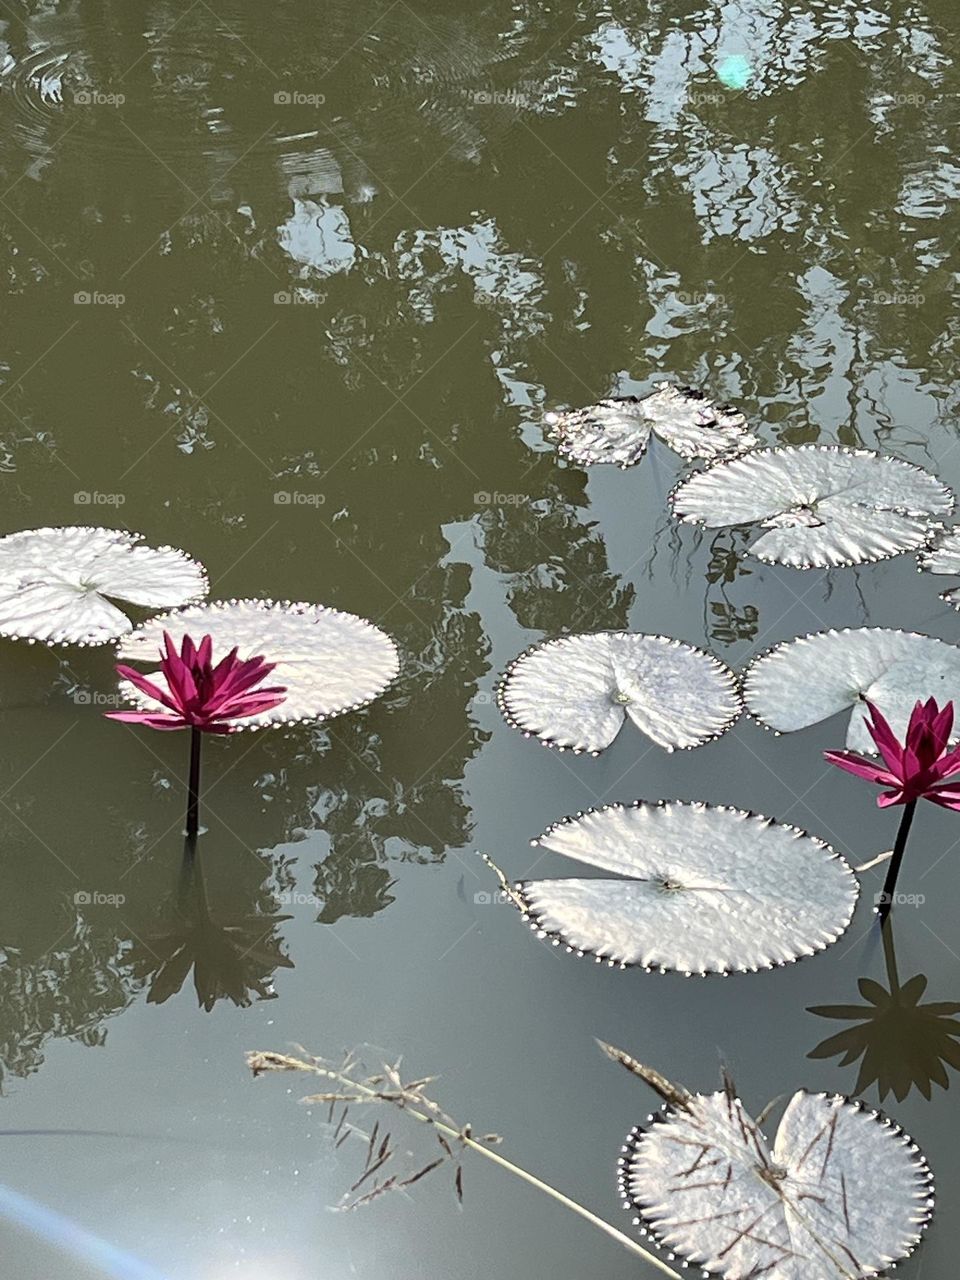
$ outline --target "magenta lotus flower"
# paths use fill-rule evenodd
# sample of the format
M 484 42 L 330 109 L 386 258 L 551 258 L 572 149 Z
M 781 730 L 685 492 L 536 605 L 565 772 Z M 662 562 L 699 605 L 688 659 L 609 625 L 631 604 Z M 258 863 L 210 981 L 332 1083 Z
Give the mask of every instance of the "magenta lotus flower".
M 235 721 L 273 708 L 284 701 L 285 687 L 257 687 L 276 667 L 259 656 L 241 661 L 235 647 L 214 667 L 212 656 L 212 638 L 205 635 L 198 648 L 189 636 L 184 636 L 179 654 L 170 633 L 164 632 L 165 653 L 161 653 L 160 666 L 167 685 L 164 689 L 139 672 L 125 665 L 118 665 L 115 671 L 145 695 L 161 704 L 167 710 L 147 711 L 124 711 L 107 713 L 108 718 L 164 730 L 194 729 L 215 734 L 228 734 L 237 728 Z
M 259 656 L 241 661 L 236 647 L 213 666 L 211 635 L 204 636 L 198 648 L 189 636 L 184 636 L 179 654 L 170 633 L 163 632 L 164 648 L 160 655 L 161 670 L 167 686 L 163 688 L 136 670 L 121 664 L 116 667 L 116 672 L 164 709 L 153 711 L 126 711 L 107 713 L 108 718 L 162 730 L 191 729 L 191 740 L 186 827 L 187 842 L 195 842 L 199 832 L 201 742 L 204 733 L 229 734 L 237 728 L 236 721 L 270 709 L 284 701 L 285 687 L 264 687 L 260 684 L 276 667 Z
M 852 774 L 888 789 L 876 799 L 880 807 L 910 804 L 922 797 L 949 809 L 960 810 L 960 781 L 952 786 L 947 780 L 960 772 L 960 747 L 946 751 L 954 721 L 954 706 L 949 700 L 940 710 L 935 699 L 931 698 L 924 704 L 918 701 L 911 715 L 904 743 L 900 743 L 888 722 L 876 706 L 867 701 L 870 717 L 865 723 L 886 768 L 859 753 L 847 751 L 828 751 L 823 754 L 827 761 Z
M 878 708 L 867 700 L 870 718 L 864 721 L 885 767 L 858 753 L 847 751 L 828 751 L 823 754 L 826 760 L 847 772 L 888 789 L 876 799 L 880 807 L 905 806 L 882 893 L 876 899 L 878 915 L 884 920 L 894 902 L 896 884 L 917 802 L 921 797 L 951 810 L 960 810 L 960 780 L 952 784 L 950 780 L 960 772 L 960 748 L 947 750 L 954 719 L 954 705 L 949 700 L 941 710 L 932 696 L 926 703 L 917 702 L 911 715 L 904 742 L 900 741 Z

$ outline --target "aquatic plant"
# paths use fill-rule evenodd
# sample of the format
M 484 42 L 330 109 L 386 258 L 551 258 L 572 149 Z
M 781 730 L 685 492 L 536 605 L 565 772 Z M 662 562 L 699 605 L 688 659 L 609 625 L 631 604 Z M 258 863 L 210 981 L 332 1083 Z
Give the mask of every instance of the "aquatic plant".
M 764 532 L 748 546 L 748 553 L 763 561 L 803 569 L 853 565 L 878 561 L 921 547 L 954 507 L 954 493 L 929 472 L 892 456 L 831 446 L 805 445 L 759 450 L 731 461 L 721 461 L 681 482 L 669 497 L 676 518 L 712 528 L 758 524 Z
M 576 465 L 585 466 L 608 463 L 627 468 L 639 462 L 645 454 L 652 435 L 656 435 L 685 460 L 712 459 L 735 456 L 757 446 L 759 442 L 747 428 L 745 415 L 727 404 L 718 406 L 703 393 L 688 387 L 659 382 L 653 392 L 644 397 L 631 396 L 605 399 L 585 408 L 545 414 L 547 437 L 557 444 L 558 452 Z
M 950 1086 L 946 1065 L 960 1071 L 960 1001 L 921 1002 L 927 987 L 927 978 L 919 973 L 904 982 L 900 979 L 895 954 L 892 918 L 886 919 L 881 928 L 888 986 L 867 977 L 859 979 L 858 989 L 866 1003 L 810 1006 L 807 1011 L 817 1016 L 849 1023 L 848 1027 L 820 1042 L 807 1056 L 815 1060 L 839 1056 L 843 1068 L 862 1060 L 853 1092 L 860 1094 L 876 1083 L 881 1103 L 890 1091 L 902 1102 L 914 1087 L 929 1101 L 934 1083 L 945 1090 Z
M 264 687 L 261 683 L 276 667 L 258 655 L 245 660 L 238 658 L 236 647 L 214 664 L 212 637 L 205 634 L 198 647 L 189 635 L 183 635 L 179 653 L 171 635 L 164 630 L 158 682 L 121 663 L 115 668 L 127 688 L 133 688 L 148 702 L 147 710 L 107 712 L 107 718 L 166 731 L 189 728 L 191 733 L 187 835 L 196 838 L 199 827 L 199 795 L 202 734 L 207 733 L 222 735 L 234 732 L 243 719 L 265 714 L 284 702 L 286 690 L 283 686 Z
M 636 1214 L 633 1222 L 683 1261 L 730 1280 L 766 1277 L 796 1280 L 844 1280 L 877 1275 L 914 1252 L 931 1217 L 934 1205 L 932 1175 L 919 1147 L 884 1115 L 844 1096 L 798 1090 L 787 1103 L 772 1145 L 760 1128 L 773 1104 L 755 1120 L 747 1112 L 726 1074 L 721 1091 L 698 1095 L 670 1082 L 620 1049 L 600 1042 L 605 1053 L 647 1083 L 665 1101 L 659 1112 L 628 1134 L 617 1167 L 624 1206 Z
M 944 531 L 932 540 L 931 544 L 920 552 L 918 559 L 920 571 L 938 575 L 960 575 L 960 528 L 955 527 Z M 960 610 L 960 587 L 953 587 L 942 593 L 939 598 Z
M 822 840 L 763 816 L 728 807 L 681 801 L 636 802 L 632 805 L 609 805 L 560 821 L 531 843 L 617 877 L 527 880 L 511 885 L 489 858 L 506 894 L 541 938 L 613 966 L 697 974 L 756 971 L 780 966 L 823 950 L 843 934 L 852 918 L 860 888 L 848 864 Z
M 149 619 L 121 641 L 117 656 L 128 661 L 154 663 L 166 632 L 178 643 L 188 633 L 208 635 L 218 651 L 236 649 L 241 658 L 260 653 L 269 655 L 278 681 L 287 690 L 283 702 L 248 715 L 236 728 L 255 729 L 274 725 L 328 719 L 366 706 L 394 680 L 399 670 L 398 651 L 392 638 L 364 618 L 316 604 L 244 599 L 206 603 Z M 160 710 L 158 700 L 127 681 L 120 689 L 142 710 Z
M 118 601 L 150 609 L 171 608 L 196 601 L 207 595 L 208 583 L 204 567 L 179 550 L 166 546 L 155 548 L 143 545 L 143 536 L 129 531 L 80 526 L 23 530 L 0 539 L 0 635 L 51 645 L 67 644 L 87 646 L 107 644 L 130 631 L 134 623 L 112 601 Z
M 362 1148 L 363 1162 L 360 1172 L 341 1202 L 340 1209 L 357 1209 L 388 1193 L 402 1191 L 438 1169 L 453 1168 L 456 1199 L 463 1200 L 462 1154 L 470 1151 L 540 1191 L 591 1224 L 661 1274 L 680 1280 L 678 1273 L 630 1237 L 576 1201 L 494 1150 L 502 1142 L 498 1134 L 475 1135 L 471 1124 L 458 1124 L 425 1092 L 435 1076 L 406 1081 L 400 1074 L 400 1063 L 384 1065 L 370 1076 L 351 1053 L 337 1065 L 300 1050 L 300 1057 L 273 1052 L 253 1051 L 246 1053 L 246 1062 L 255 1077 L 268 1072 L 301 1072 L 318 1077 L 329 1085 L 321 1092 L 301 1099 L 304 1104 L 325 1106 L 333 1143 L 338 1148 L 351 1139 Z M 351 1108 L 372 1105 L 391 1108 L 433 1131 L 438 1143 L 425 1166 L 400 1172 L 391 1133 L 376 1123 L 369 1132 L 350 1120 Z M 394 1174 L 385 1174 L 385 1166 L 393 1159 Z
M 915 702 L 934 693 L 942 700 L 960 698 L 960 647 L 930 636 L 893 629 L 861 628 L 818 632 L 784 641 L 757 657 L 746 669 L 742 686 L 747 709 L 762 725 L 779 733 L 800 730 L 853 707 L 844 743 L 851 750 L 871 752 L 875 748 L 861 713 L 865 700 L 876 704 L 900 735 L 905 732 Z
M 506 669 L 498 689 L 497 702 L 508 724 L 548 746 L 598 754 L 613 742 L 627 718 L 650 739 L 667 750 L 696 747 L 723 734 L 738 718 L 742 705 L 735 677 L 726 665 L 709 653 L 668 637 L 621 632 L 604 632 L 563 637 L 538 644 L 524 652 Z
M 869 720 L 865 720 L 867 730 L 883 763 L 883 768 L 874 760 L 852 751 L 825 751 L 824 759 L 854 776 L 886 788 L 876 800 L 879 807 L 905 806 L 877 910 L 882 919 L 890 910 L 917 802 L 924 798 L 944 808 L 960 811 L 960 747 L 948 750 L 954 722 L 954 704 L 948 701 L 941 710 L 933 697 L 925 703 L 916 702 L 902 743 L 879 709 L 868 701 Z

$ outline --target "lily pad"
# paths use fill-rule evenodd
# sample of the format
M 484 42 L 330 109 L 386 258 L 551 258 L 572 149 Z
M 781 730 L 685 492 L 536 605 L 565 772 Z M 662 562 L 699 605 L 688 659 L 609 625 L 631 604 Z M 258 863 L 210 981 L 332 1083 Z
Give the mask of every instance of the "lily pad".
M 692 388 L 661 382 L 652 393 L 644 397 L 608 398 L 590 406 L 566 412 L 550 412 L 545 415 L 548 438 L 556 442 L 558 451 L 572 462 L 582 466 L 610 463 L 625 469 L 639 462 L 646 451 L 652 434 L 656 435 L 685 460 L 731 457 L 756 447 L 759 442 L 747 428 L 745 415 L 728 405 L 717 405 L 703 393 Z
M 711 528 L 755 524 L 766 530 L 747 549 L 760 560 L 804 569 L 876 562 L 923 546 L 940 518 L 949 514 L 955 502 L 951 490 L 929 472 L 899 459 L 863 450 L 807 445 L 756 451 L 743 458 L 714 465 L 680 483 L 670 497 L 676 517 Z
M 766 727 L 778 732 L 790 732 L 808 727 L 852 707 L 845 743 L 848 749 L 875 756 L 876 748 L 864 725 L 865 699 L 876 704 L 900 739 L 904 737 L 914 704 L 933 696 L 942 704 L 949 699 L 960 703 L 960 647 L 927 635 L 892 629 L 864 628 L 818 632 L 783 642 L 752 661 L 744 676 L 744 694 L 749 712 Z
M 880 1275 L 914 1251 L 933 1212 L 932 1174 L 920 1150 L 900 1128 L 881 1114 L 843 1096 L 797 1091 L 788 1102 L 772 1146 L 731 1087 L 708 1095 L 679 1092 L 643 1127 L 629 1133 L 619 1163 L 619 1184 L 625 1206 L 640 1215 L 633 1220 L 676 1256 L 710 1274 L 733 1280 L 853 1280 Z
M 50 644 L 99 645 L 109 643 L 132 629 L 133 623 L 112 600 L 149 608 L 170 608 L 203 598 L 209 589 L 204 568 L 181 551 L 168 546 L 155 548 L 144 545 L 141 534 L 95 527 L 69 526 L 20 531 L 0 539 L 0 635 Z
M 655 804 L 639 801 L 630 806 L 610 805 L 577 815 L 552 826 L 532 843 L 619 878 L 580 878 L 520 881 L 511 894 L 538 934 L 608 964 L 698 974 L 756 971 L 782 965 L 823 950 L 842 935 L 849 925 L 859 893 L 858 882 L 844 859 L 823 841 L 800 830 L 742 810 L 696 802 L 670 801 Z
M 498 705 L 509 724 L 549 746 L 597 754 L 613 742 L 628 717 L 642 733 L 667 750 L 696 747 L 723 734 L 738 717 L 742 706 L 735 676 L 721 661 L 704 651 L 668 637 L 622 632 L 602 632 L 557 638 L 531 647 L 508 667 L 498 688 Z
M 919 564 L 922 571 L 935 574 L 960 576 L 960 528 L 951 528 L 937 537 L 931 545 L 920 553 Z M 960 588 L 952 588 L 941 594 L 941 598 L 955 608 L 960 609 Z
M 123 640 L 117 651 L 122 660 L 158 664 L 164 631 L 170 634 L 178 648 L 185 633 L 195 638 L 211 635 L 215 655 L 223 655 L 236 646 L 242 659 L 260 655 L 276 665 L 269 679 L 287 689 L 282 704 L 236 724 L 238 729 L 331 718 L 366 705 L 380 695 L 399 673 L 398 649 L 390 636 L 363 618 L 320 605 L 247 599 L 213 602 L 150 619 Z M 152 709 L 158 705 L 127 682 L 121 682 L 121 693 L 139 708 Z M 162 688 L 162 675 L 153 676 Z

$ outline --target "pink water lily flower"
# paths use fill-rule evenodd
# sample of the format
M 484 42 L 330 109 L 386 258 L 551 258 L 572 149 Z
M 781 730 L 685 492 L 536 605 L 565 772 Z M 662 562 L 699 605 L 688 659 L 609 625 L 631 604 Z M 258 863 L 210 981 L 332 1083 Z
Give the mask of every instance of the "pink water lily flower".
M 198 647 L 189 636 L 184 636 L 179 654 L 170 633 L 164 632 L 164 649 L 159 658 L 166 689 L 127 665 L 116 666 L 117 674 L 131 683 L 143 694 L 161 704 L 166 710 L 110 712 L 108 718 L 162 730 L 194 729 L 215 734 L 228 734 L 237 728 L 236 721 L 273 708 L 284 701 L 285 687 L 257 687 L 274 669 L 276 664 L 267 663 L 261 655 L 241 660 L 235 647 L 214 667 L 211 636 L 204 636 Z
M 867 701 L 870 719 L 865 722 L 885 767 L 869 758 L 852 751 L 824 751 L 826 760 L 847 772 L 888 789 L 876 799 L 880 807 L 914 804 L 920 797 L 952 810 L 960 810 L 960 778 L 952 784 L 947 780 L 960 773 L 960 747 L 947 751 L 954 720 L 954 704 L 949 700 L 941 710 L 932 696 L 926 703 L 917 702 L 911 715 L 904 743 L 899 741 L 888 722 L 876 706 Z

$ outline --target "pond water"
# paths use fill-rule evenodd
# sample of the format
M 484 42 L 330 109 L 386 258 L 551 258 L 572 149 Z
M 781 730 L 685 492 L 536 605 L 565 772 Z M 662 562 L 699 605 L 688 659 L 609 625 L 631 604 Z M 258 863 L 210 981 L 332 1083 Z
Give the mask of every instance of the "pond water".
M 600 1056 L 593 1037 L 613 1041 L 692 1089 L 714 1089 L 725 1062 L 751 1109 L 797 1087 L 854 1093 L 860 1065 L 809 1054 L 848 1025 L 807 1010 L 860 1002 L 857 980 L 891 981 L 870 908 L 882 871 L 871 871 L 851 930 L 827 953 L 781 971 L 709 980 L 610 971 L 539 942 L 494 891 L 477 849 L 520 877 L 539 859 L 527 842 L 559 817 L 605 801 L 681 797 L 747 807 L 814 831 L 858 864 L 892 844 L 894 822 L 867 788 L 823 764 L 821 750 L 843 745 L 842 718 L 778 739 L 747 720 L 704 749 L 668 755 L 628 732 L 597 760 L 544 750 L 504 724 L 492 698 L 498 672 L 530 642 L 566 632 L 630 627 L 706 646 L 737 668 L 776 641 L 829 626 L 905 626 L 955 640 L 959 621 L 911 555 L 857 569 L 800 572 L 743 558 L 743 536 L 672 524 L 664 500 L 684 468 L 661 444 L 634 470 L 564 468 L 542 438 L 543 410 L 649 388 L 657 375 L 701 385 L 742 407 L 764 442 L 878 446 L 960 485 L 957 414 L 960 337 L 953 290 L 960 190 L 953 11 L 946 3 L 548 4 L 428 0 L 113 5 L 30 0 L 4 8 L 0 33 L 0 140 L 3 319 L 0 460 L 4 530 L 81 522 L 127 527 L 194 553 L 210 570 L 213 595 L 319 601 L 369 617 L 395 636 L 404 654 L 401 680 L 372 708 L 330 723 L 211 742 L 201 860 L 207 909 L 177 920 L 186 741 L 104 721 L 114 688 L 109 650 L 55 651 L 3 642 L 0 789 L 0 1129 L 93 1129 L 99 1136 L 2 1136 L 0 1236 L 6 1274 L 28 1280 L 119 1276 L 162 1280 L 642 1275 L 646 1269 L 614 1242 L 479 1160 L 467 1160 L 461 1208 L 447 1169 L 353 1214 L 328 1212 L 357 1175 L 357 1152 L 333 1151 L 324 1110 L 297 1107 L 309 1080 L 249 1077 L 245 1049 L 361 1050 L 371 1065 L 400 1055 L 457 1119 L 504 1135 L 503 1152 L 628 1230 L 613 1171 L 622 1136 L 652 1108 L 653 1094 Z M 894 913 L 899 981 L 925 974 L 929 1001 L 960 1001 L 956 909 L 960 824 L 930 804 L 919 815 L 900 886 L 923 900 Z M 875 1048 L 907 1082 L 884 1106 L 924 1147 L 937 1178 L 940 1215 L 904 1277 L 948 1275 L 956 1255 L 960 1173 L 954 1093 L 908 1086 L 940 1061 L 914 1024 L 894 1012 L 878 1027 Z M 429 1152 L 401 1116 L 392 1126 L 399 1149 Z

